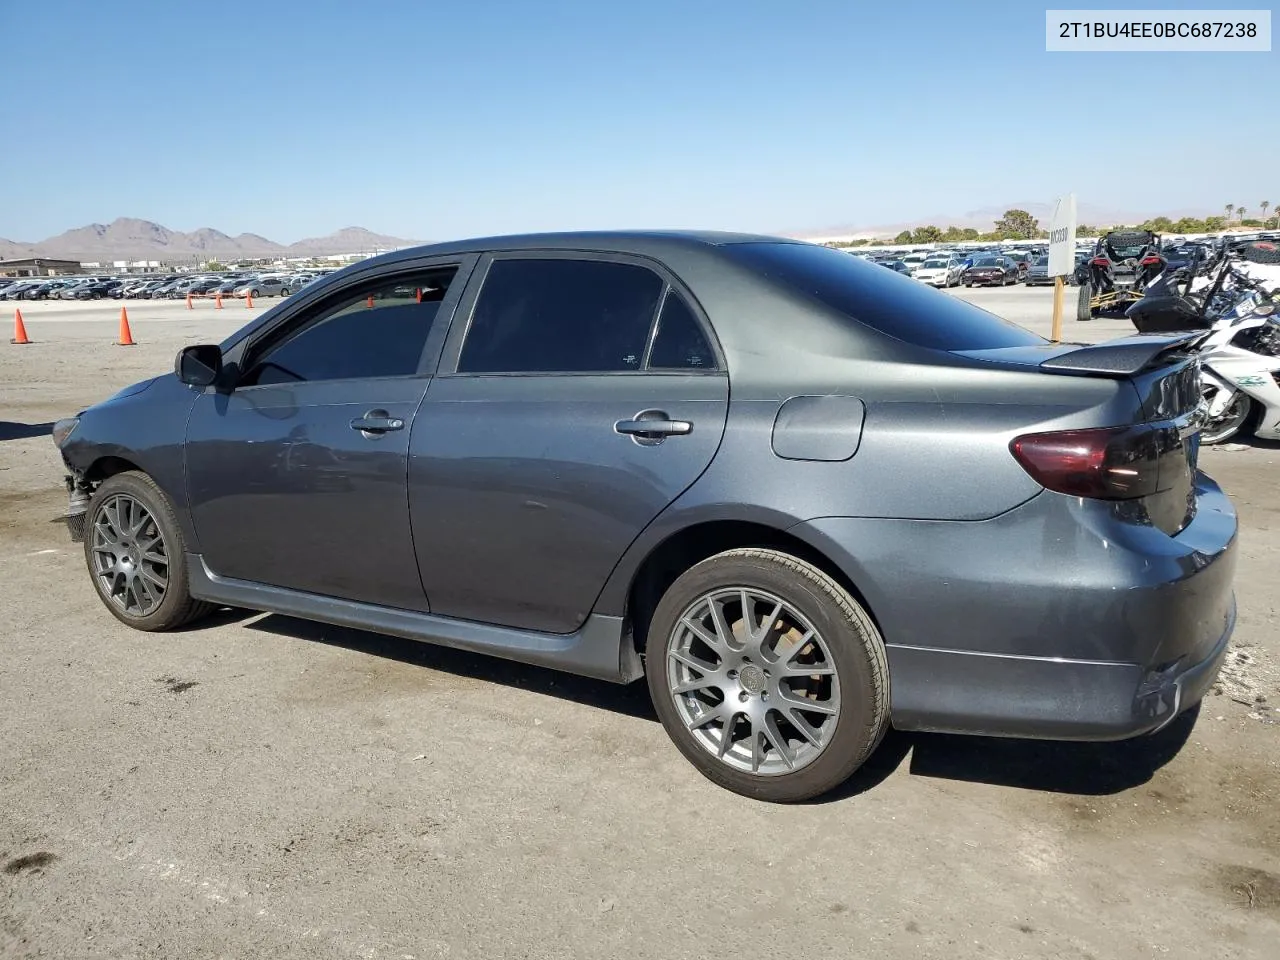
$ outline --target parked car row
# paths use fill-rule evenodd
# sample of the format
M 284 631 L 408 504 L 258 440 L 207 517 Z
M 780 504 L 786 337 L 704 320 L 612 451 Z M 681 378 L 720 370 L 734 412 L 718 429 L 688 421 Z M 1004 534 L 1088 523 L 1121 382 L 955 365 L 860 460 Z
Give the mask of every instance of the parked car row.
M 297 273 L 252 273 L 116 277 L 86 276 L 47 278 L 0 278 L 0 300 L 54 300 L 145 299 L 184 299 L 187 295 L 200 296 L 260 297 L 289 296 L 330 271 L 313 271 Z
M 940 250 L 911 253 L 904 256 L 854 254 L 939 289 L 957 286 L 1005 286 L 1024 282 L 1029 286 L 1054 283 L 1050 276 L 1047 250 L 1042 247 L 1033 247 L 1026 250 Z M 1076 253 L 1076 265 L 1088 258 L 1087 250 Z M 1068 276 L 1068 283 L 1076 282 L 1074 276 Z

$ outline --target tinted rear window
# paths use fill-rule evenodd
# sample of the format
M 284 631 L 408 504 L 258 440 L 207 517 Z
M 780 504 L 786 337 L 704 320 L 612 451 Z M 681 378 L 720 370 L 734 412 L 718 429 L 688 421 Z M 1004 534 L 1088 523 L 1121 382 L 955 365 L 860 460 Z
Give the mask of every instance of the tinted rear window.
M 800 291 L 856 321 L 906 343 L 939 350 L 967 350 L 1038 344 L 1046 342 L 1030 331 L 957 298 L 890 270 L 879 269 L 837 250 L 812 244 L 754 242 L 726 245 L 722 248 L 732 259 L 775 282 Z

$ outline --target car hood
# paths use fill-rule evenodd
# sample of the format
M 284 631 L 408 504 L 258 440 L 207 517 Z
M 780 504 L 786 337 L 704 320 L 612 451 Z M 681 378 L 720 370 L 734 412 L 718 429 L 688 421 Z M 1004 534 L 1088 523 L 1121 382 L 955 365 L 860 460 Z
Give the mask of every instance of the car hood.
M 160 377 L 154 376 L 138 382 L 124 388 L 104 400 L 99 402 L 105 403 L 139 394 L 143 392 L 154 384 Z

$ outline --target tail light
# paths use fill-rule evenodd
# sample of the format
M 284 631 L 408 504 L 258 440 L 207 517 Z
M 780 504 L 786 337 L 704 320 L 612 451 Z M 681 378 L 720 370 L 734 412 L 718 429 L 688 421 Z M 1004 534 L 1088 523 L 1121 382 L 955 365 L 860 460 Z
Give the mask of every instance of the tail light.
M 1090 264 L 1096 266 L 1106 266 L 1110 265 L 1110 261 L 1104 257 L 1096 257 L 1090 260 Z
M 1156 265 L 1163 262 L 1162 258 L 1152 255 L 1143 258 L 1140 262 L 1143 265 Z
M 1169 424 L 1131 426 L 1048 432 L 1019 436 L 1010 443 L 1011 453 L 1032 478 L 1049 490 L 1068 495 L 1107 500 L 1126 500 L 1149 496 L 1159 491 L 1160 461 L 1164 455 L 1175 452 L 1184 457 L 1178 430 Z

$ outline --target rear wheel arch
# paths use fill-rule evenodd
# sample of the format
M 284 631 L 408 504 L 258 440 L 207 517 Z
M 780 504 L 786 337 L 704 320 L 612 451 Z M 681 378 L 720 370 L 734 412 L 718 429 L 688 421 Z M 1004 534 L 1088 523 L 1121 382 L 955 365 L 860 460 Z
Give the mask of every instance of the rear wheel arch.
M 632 575 L 627 593 L 625 619 L 636 652 L 643 654 L 647 646 L 649 622 L 658 603 L 675 580 L 696 564 L 725 551 L 747 548 L 759 548 L 775 550 L 812 565 L 835 581 L 859 603 L 879 630 L 880 625 L 873 610 L 858 586 L 832 559 L 817 548 L 784 529 L 753 521 L 721 519 L 700 522 L 686 527 L 672 534 L 651 549 Z

